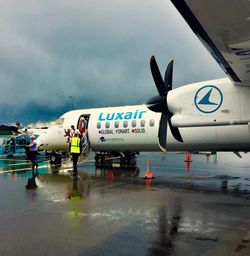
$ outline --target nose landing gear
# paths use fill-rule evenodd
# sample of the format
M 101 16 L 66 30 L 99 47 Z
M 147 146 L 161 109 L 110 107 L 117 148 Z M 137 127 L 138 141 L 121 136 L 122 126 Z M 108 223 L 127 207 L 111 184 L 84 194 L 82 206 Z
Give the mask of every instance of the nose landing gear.
M 62 160 L 61 154 L 57 153 L 53 151 L 51 154 L 50 159 L 50 164 L 55 165 L 61 164 Z

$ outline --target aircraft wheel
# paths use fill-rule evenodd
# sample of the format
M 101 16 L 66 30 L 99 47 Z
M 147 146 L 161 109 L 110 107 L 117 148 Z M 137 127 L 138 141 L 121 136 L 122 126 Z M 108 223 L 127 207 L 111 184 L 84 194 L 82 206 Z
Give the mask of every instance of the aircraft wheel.
M 56 153 L 55 153 L 51 155 L 50 159 L 50 163 L 53 164 L 61 164 L 61 155 Z
M 104 163 L 105 161 L 105 156 L 103 155 L 101 155 L 101 162 Z
M 130 160 L 131 165 L 136 165 L 136 159 L 135 158 L 131 158 L 131 162 Z
M 54 163 L 56 159 L 56 156 L 54 155 L 52 155 L 50 159 L 50 161 Z

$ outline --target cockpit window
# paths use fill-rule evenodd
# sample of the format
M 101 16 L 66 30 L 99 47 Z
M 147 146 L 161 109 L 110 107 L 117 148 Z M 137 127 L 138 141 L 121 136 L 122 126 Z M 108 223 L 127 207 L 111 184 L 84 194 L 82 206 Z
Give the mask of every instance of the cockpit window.
M 64 118 L 60 118 L 56 120 L 53 124 L 54 125 L 63 125 L 64 121 Z

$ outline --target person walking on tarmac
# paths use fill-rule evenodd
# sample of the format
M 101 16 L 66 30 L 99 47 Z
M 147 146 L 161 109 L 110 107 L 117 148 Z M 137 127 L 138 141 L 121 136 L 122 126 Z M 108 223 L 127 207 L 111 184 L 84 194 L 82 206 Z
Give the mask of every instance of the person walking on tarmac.
M 32 173 L 34 174 L 35 168 L 36 166 L 36 174 L 38 174 L 38 173 L 37 169 L 39 165 L 38 166 L 37 157 L 38 150 L 37 147 L 37 142 L 35 141 L 35 137 L 33 134 L 30 138 L 31 140 L 30 144 L 25 147 L 29 148 L 29 159 L 31 160 L 32 164 Z
M 73 178 L 76 179 L 78 174 L 77 171 L 77 164 L 79 156 L 81 152 L 81 141 L 79 137 L 80 133 L 79 130 L 76 130 L 74 133 L 72 138 L 70 138 L 70 140 L 69 147 L 72 158 L 73 164 Z

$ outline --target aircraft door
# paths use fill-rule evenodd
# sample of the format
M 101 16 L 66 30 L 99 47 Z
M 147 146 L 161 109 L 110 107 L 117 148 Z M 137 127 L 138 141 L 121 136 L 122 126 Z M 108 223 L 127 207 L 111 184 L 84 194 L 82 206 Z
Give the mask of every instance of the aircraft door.
M 79 159 L 80 162 L 84 162 L 89 155 L 90 151 L 90 146 L 88 132 L 88 128 L 90 116 L 90 114 L 82 114 L 79 118 L 77 126 L 77 130 L 78 129 L 80 133 L 81 145 L 82 151 L 80 156 Z

